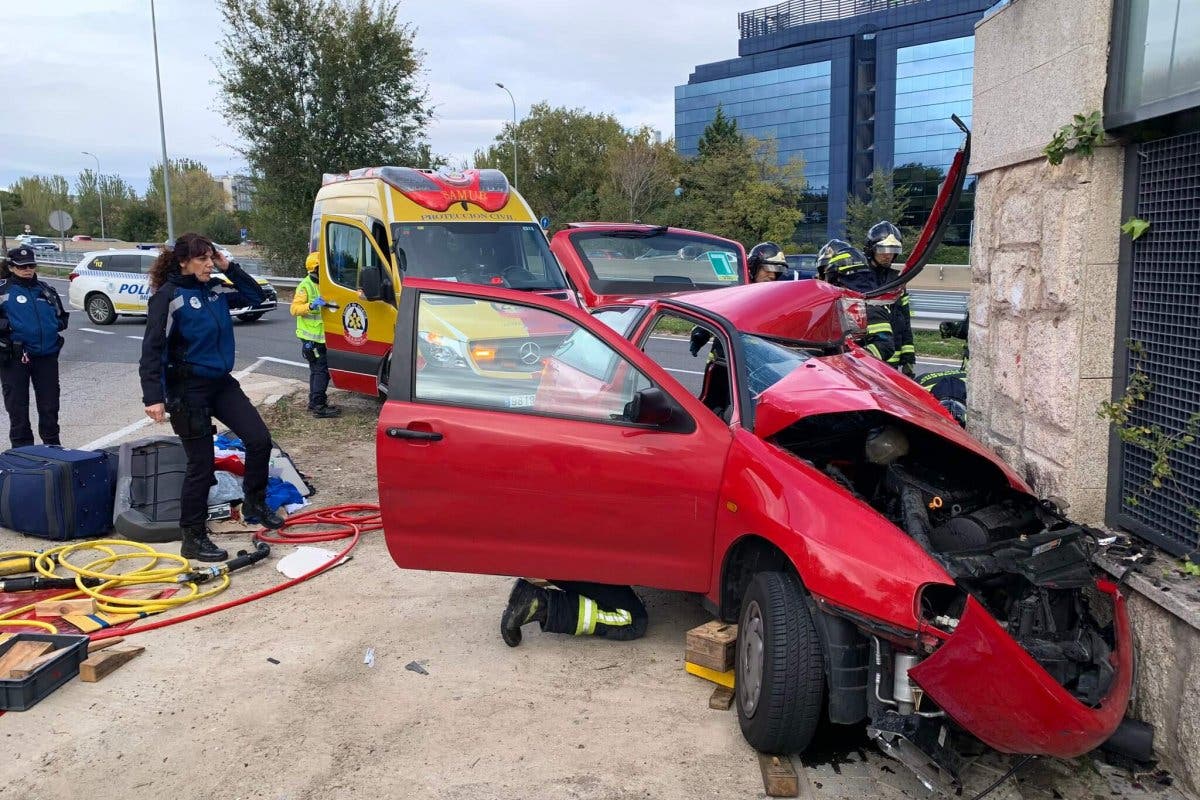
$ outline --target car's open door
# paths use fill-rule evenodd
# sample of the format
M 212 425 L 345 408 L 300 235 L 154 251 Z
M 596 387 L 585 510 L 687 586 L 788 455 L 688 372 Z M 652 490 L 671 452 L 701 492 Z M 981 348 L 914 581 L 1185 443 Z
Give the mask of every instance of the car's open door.
M 698 592 L 708 591 L 718 490 L 732 434 L 728 426 L 683 392 L 662 368 L 601 322 L 556 300 L 504 289 L 408 278 L 400 301 L 389 390 L 377 431 L 378 480 L 387 544 L 400 567 L 643 585 Z

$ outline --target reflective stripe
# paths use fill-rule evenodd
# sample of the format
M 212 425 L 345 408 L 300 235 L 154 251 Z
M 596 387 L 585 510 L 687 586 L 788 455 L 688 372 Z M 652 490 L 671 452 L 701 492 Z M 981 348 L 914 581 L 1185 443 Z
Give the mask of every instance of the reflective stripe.
M 165 328 L 164 340 L 169 340 L 174 326 L 174 320 L 176 312 L 183 306 L 185 301 L 183 296 L 178 294 L 171 299 L 169 304 Z
M 892 328 L 889 322 L 880 322 L 871 324 L 868 327 L 868 334 L 885 333 L 892 333 Z
M 906 307 L 909 306 L 909 296 L 906 294 L 901 297 L 900 304 Z
M 900 352 L 904 354 L 912 353 L 915 354 L 915 346 L 910 344 L 902 345 Z
M 596 616 L 598 609 L 597 604 L 592 600 L 583 596 L 579 596 L 579 606 L 577 614 L 577 625 L 574 635 L 590 635 L 594 634 L 596 622 Z
M 852 255 L 848 252 L 844 252 L 831 257 L 828 263 L 831 265 L 840 261 L 849 259 Z
M 899 353 L 894 353 L 887 361 L 888 365 L 889 364 L 895 365 L 900 363 L 900 357 Z
M 840 266 L 837 269 L 838 272 L 846 272 L 858 269 L 863 267 L 864 265 L 860 263 L 851 263 L 851 264 Z
M 877 347 L 873 344 L 868 344 L 865 349 L 873 354 L 877 358 L 882 360 L 882 356 L 880 352 Z
M 621 608 L 611 612 L 607 612 L 602 610 L 597 610 L 598 622 L 610 627 L 618 627 L 632 624 L 632 614 L 628 611 Z

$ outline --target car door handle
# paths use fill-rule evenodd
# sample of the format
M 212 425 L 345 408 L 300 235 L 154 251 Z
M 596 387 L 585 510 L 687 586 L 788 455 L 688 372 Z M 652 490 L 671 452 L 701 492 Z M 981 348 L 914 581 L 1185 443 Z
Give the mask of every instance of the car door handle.
M 404 428 L 388 428 L 386 432 L 388 437 L 401 439 L 409 439 L 427 441 L 439 441 L 443 439 L 443 434 L 434 431 L 412 430 Z

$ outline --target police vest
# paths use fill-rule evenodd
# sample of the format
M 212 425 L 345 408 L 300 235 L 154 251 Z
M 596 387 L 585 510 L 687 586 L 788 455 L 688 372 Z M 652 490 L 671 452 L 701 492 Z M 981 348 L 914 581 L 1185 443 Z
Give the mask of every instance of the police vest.
M 296 317 L 296 335 L 299 339 L 321 343 L 325 342 L 324 326 L 320 310 L 316 310 Z M 310 303 L 319 298 L 319 291 L 317 286 L 310 276 L 306 275 L 297 286 L 297 291 L 303 290 Z

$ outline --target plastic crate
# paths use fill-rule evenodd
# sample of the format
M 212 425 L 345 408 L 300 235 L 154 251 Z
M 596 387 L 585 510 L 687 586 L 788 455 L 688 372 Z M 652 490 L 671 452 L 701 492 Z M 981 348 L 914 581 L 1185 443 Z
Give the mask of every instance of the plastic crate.
M 19 679 L 0 679 L 0 711 L 24 711 L 33 706 L 79 673 L 81 664 L 87 657 L 89 637 L 78 635 L 57 635 L 33 633 L 19 633 L 0 643 L 0 656 L 19 641 L 40 641 L 52 643 L 51 650 L 70 648 L 57 657 L 40 667 L 27 678 Z

